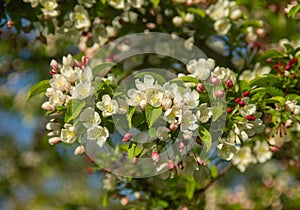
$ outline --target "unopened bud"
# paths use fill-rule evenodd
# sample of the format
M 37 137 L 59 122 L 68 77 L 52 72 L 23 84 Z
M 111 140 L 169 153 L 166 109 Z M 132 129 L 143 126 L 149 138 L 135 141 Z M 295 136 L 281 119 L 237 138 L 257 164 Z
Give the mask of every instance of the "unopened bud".
M 49 142 L 49 144 L 53 145 L 57 144 L 61 142 L 61 138 L 59 137 L 54 137 L 50 138 L 48 142 Z
M 147 103 L 147 101 L 145 100 L 141 100 L 139 105 L 142 110 L 145 110 Z
M 296 115 L 299 115 L 300 113 L 300 106 L 299 105 L 295 105 L 294 111 L 292 112 Z
M 157 151 L 153 151 L 155 152 L 152 152 L 151 157 L 155 165 L 156 164 L 159 162 L 160 158 L 160 156 L 158 152 Z
M 229 107 L 227 109 L 227 113 L 230 114 L 232 112 L 233 108 Z
M 212 84 L 214 86 L 215 86 L 219 83 L 219 79 L 217 77 L 213 76 L 210 78 L 211 85 Z
M 233 83 L 232 80 L 228 79 L 230 80 L 227 80 L 226 85 L 226 87 L 230 89 L 231 88 L 233 87 Z
M 289 119 L 285 121 L 285 127 L 288 128 L 292 127 L 292 125 L 293 123 L 291 119 Z
M 122 140 L 123 142 L 127 142 L 130 141 L 133 135 L 131 133 L 127 133 L 127 135 L 126 133 Z
M 246 91 L 242 93 L 243 97 L 247 97 L 250 96 L 250 91 Z
M 223 90 L 216 90 L 215 93 L 216 98 L 221 98 L 225 95 L 225 91 Z
M 41 108 L 47 111 L 54 111 L 55 109 L 56 108 L 52 105 L 51 105 L 49 101 L 45 102 L 41 105 Z
M 57 130 L 61 128 L 61 124 L 56 122 L 50 122 L 46 124 L 46 129 L 49 130 Z
M 129 202 L 129 199 L 126 197 L 122 197 L 120 200 L 120 202 L 122 206 L 126 206 Z
M 175 165 L 173 161 L 171 160 L 169 160 L 167 164 L 167 168 L 170 170 L 174 169 Z
M 240 105 L 238 106 L 244 107 L 246 104 L 246 102 L 242 100 L 238 103 Z
M 177 164 L 177 165 L 180 170 L 183 170 L 184 169 L 183 162 L 182 161 Z
M 14 23 L 12 20 L 8 20 L 7 23 L 7 28 L 10 29 L 13 27 Z
M 170 124 L 169 128 L 171 131 L 175 131 L 178 127 L 180 125 L 177 123 L 173 123 L 171 124 Z
M 200 82 L 197 86 L 197 88 L 196 88 L 199 93 L 203 93 L 205 89 L 204 85 L 201 83 Z
M 83 145 L 81 145 L 77 147 L 76 148 L 74 152 L 74 155 L 81 155 L 85 153 L 85 149 Z

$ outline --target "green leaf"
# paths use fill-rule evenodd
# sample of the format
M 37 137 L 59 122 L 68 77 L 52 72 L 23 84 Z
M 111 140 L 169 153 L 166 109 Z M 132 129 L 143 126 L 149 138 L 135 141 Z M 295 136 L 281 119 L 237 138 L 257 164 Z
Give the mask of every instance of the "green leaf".
M 241 81 L 240 81 L 239 85 L 241 93 L 242 92 L 246 91 L 250 89 L 250 86 L 248 82 L 244 80 L 243 80 Z
M 213 112 L 212 117 L 212 121 L 214 122 L 225 113 L 225 110 L 222 105 L 218 105 L 220 106 L 214 107 L 212 109 Z
M 274 58 L 278 58 L 282 57 L 282 55 L 279 51 L 272 49 L 270 50 L 268 50 L 263 53 L 260 57 L 262 59 Z
M 170 205 L 169 204 L 167 201 L 159 200 L 156 202 L 156 206 L 159 207 L 166 208 Z
M 199 16 L 203 18 L 205 17 L 205 11 L 203 9 L 197 8 L 188 8 L 188 12 Z
M 210 169 L 212 178 L 216 178 L 218 175 L 218 169 L 216 165 L 213 165 Z
M 157 108 L 151 109 L 153 110 L 149 113 L 148 118 L 148 124 L 149 128 L 151 128 L 153 124 L 161 115 L 162 111 L 162 107 Z
M 105 75 L 106 71 L 108 71 L 116 64 L 112 63 L 103 63 L 101 64 L 100 64 L 96 66 L 92 69 L 93 75 L 95 77 L 99 75 L 99 73 L 103 72 Z
M 288 13 L 288 17 L 290 17 L 294 18 L 296 15 L 300 10 L 300 4 L 295 5 L 297 6 L 292 7 L 290 11 Z
M 284 43 L 284 47 L 285 47 L 287 52 L 290 53 L 292 53 L 294 51 L 294 47 L 290 44 L 286 43 L 285 45 Z
M 194 180 L 200 183 L 202 183 L 210 179 L 211 177 L 211 173 L 209 169 L 210 168 L 208 168 L 205 166 L 200 166 L 198 170 L 195 170 L 193 174 Z
M 102 206 L 105 207 L 109 204 L 108 203 L 109 198 L 108 193 L 105 193 L 103 198 L 102 199 Z
M 27 99 L 28 100 L 32 98 L 33 96 L 37 95 L 46 91 L 46 89 L 50 87 L 49 80 L 44 80 L 34 85 L 28 90 Z
M 205 147 L 207 152 L 208 152 L 212 145 L 212 137 L 210 133 L 207 129 L 203 127 L 199 127 L 198 132 L 198 134 L 202 141 Z
M 189 200 L 193 198 L 195 189 L 196 187 L 196 183 L 193 181 L 189 181 L 191 182 L 187 182 L 185 186 L 186 193 L 186 197 L 187 196 Z
M 276 103 L 277 102 L 281 104 L 284 104 L 286 100 L 285 97 L 279 96 L 274 96 L 276 97 L 272 97 L 270 98 L 265 100 L 265 102 L 266 104 L 271 103 Z
M 67 123 L 76 118 L 81 112 L 84 107 L 85 107 L 86 103 L 87 102 L 75 99 L 73 99 L 69 101 L 67 107 L 67 111 L 64 119 L 65 123 Z
M 246 20 L 242 25 L 242 26 L 246 26 L 246 27 L 250 26 L 259 27 L 259 28 L 263 27 L 263 22 L 260 20 L 253 19 L 249 20 Z
M 139 145 L 138 147 L 136 143 L 132 142 L 130 146 L 129 145 L 128 153 L 128 157 L 131 161 L 134 157 L 136 157 L 143 151 L 141 147 L 140 149 Z
M 170 81 L 170 83 L 175 82 L 182 82 L 195 83 L 199 83 L 198 79 L 194 78 L 196 77 L 186 76 L 181 77 L 175 78 Z
M 280 79 L 275 75 L 270 74 L 262 77 L 260 77 L 256 78 L 250 81 L 250 85 L 251 87 L 255 86 L 264 87 L 270 87 L 274 86 L 279 85 L 280 81 Z
M 152 0 L 152 3 L 154 7 L 157 7 L 159 5 L 160 1 L 161 0 Z
M 136 108 L 137 107 L 131 107 L 129 112 L 127 116 L 127 119 L 129 128 L 132 128 L 132 118 L 135 112 Z

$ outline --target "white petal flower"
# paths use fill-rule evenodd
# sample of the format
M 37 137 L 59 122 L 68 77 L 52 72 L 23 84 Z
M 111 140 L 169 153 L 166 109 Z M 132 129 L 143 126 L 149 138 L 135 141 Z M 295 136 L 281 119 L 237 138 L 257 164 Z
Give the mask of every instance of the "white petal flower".
M 94 4 L 96 3 L 96 0 L 78 0 L 79 5 L 80 4 L 82 4 L 87 8 L 91 8 L 93 5 Z
M 214 27 L 215 31 L 219 34 L 224 35 L 228 33 L 231 27 L 231 24 L 229 20 L 227 19 L 221 19 L 217 20 L 214 24 Z
M 185 91 L 183 95 L 186 106 L 190 109 L 192 109 L 196 108 L 199 104 L 199 93 L 195 90 L 192 91 L 188 88 L 189 89 L 185 89 Z
M 119 106 L 118 110 L 118 114 L 123 114 L 127 113 L 127 112 L 129 109 L 128 105 L 124 99 L 117 98 L 119 99 L 117 99 L 118 101 L 118 108 Z
M 63 56 L 62 60 L 63 66 L 68 66 L 73 67 L 75 62 L 74 63 L 74 59 L 71 54 L 66 55 L 68 56 Z
M 69 92 L 71 85 L 66 79 L 63 75 L 59 74 L 54 74 L 52 79 L 49 82 L 50 86 L 55 89 L 62 90 L 60 91 L 65 91 Z
M 161 91 L 163 90 L 157 89 L 152 88 L 145 91 L 146 100 L 150 105 L 154 107 L 158 107 L 161 106 L 162 101 L 164 93 Z
M 96 106 L 102 111 L 103 118 L 104 117 L 108 117 L 113 115 L 114 114 L 118 113 L 118 104 L 116 100 L 112 100 L 110 96 L 107 94 L 106 94 L 102 96 L 102 101 L 97 102 Z
M 128 2 L 132 7 L 137 8 L 141 8 L 144 3 L 144 0 L 128 0 Z
M 161 141 L 165 141 L 169 138 L 169 134 L 170 130 L 168 128 L 164 127 L 158 127 L 157 130 L 157 136 Z
M 216 21 L 220 19 L 228 17 L 229 13 L 230 13 L 229 2 L 226 0 L 219 0 L 216 4 L 212 4 L 207 10 L 206 12 L 209 16 L 212 19 Z
M 84 123 L 82 124 L 87 128 L 89 128 L 93 126 L 93 125 L 97 125 L 101 123 L 101 119 L 98 113 L 96 112 L 95 111 L 92 107 L 87 107 L 89 108 L 84 109 L 80 115 L 79 118 L 80 121 Z
M 61 90 L 53 90 L 51 93 L 50 98 L 49 96 L 49 101 L 50 105 L 57 106 L 61 106 L 65 103 L 66 97 Z
M 178 118 L 181 117 L 182 114 L 181 109 L 180 109 L 177 107 L 173 106 L 173 107 L 167 110 L 164 114 L 164 118 L 169 124 L 176 123 Z
M 67 143 L 71 144 L 72 143 L 76 140 L 75 129 L 75 128 L 73 125 L 69 124 L 65 124 L 63 129 L 61 131 L 61 141 Z
M 256 141 L 256 146 L 255 144 L 254 151 L 255 151 L 257 160 L 261 163 L 263 163 L 270 159 L 272 155 L 272 151 L 271 153 L 268 143 L 266 141 L 260 142 L 262 141 Z
M 142 82 L 138 79 L 135 80 L 135 84 L 137 89 L 141 91 L 145 91 L 145 90 L 157 87 L 157 84 L 154 84 L 155 80 L 153 76 L 151 75 L 146 74 L 144 77 L 144 82 Z
M 81 69 L 80 69 L 77 67 L 74 68 L 74 70 L 71 66 L 67 65 L 63 65 L 63 66 L 60 71 L 61 71 L 61 73 L 67 80 L 67 81 L 72 83 L 78 80 L 79 78 L 80 72 L 81 74 Z
M 208 122 L 209 118 L 212 116 L 212 112 L 211 107 L 210 109 L 207 105 L 207 103 L 203 103 L 203 105 L 202 103 L 196 113 L 197 117 L 200 121 L 200 122 L 204 123 Z
M 211 70 L 213 69 L 215 64 L 214 60 L 209 58 L 209 59 L 206 60 L 202 58 L 197 61 L 198 60 L 191 60 L 187 65 L 187 71 L 193 76 L 200 80 L 205 80 L 209 78 Z
M 289 100 L 285 102 L 285 110 L 292 113 L 292 111 L 293 113 L 296 105 L 296 101 L 294 101 L 296 100 L 292 101 Z
M 113 7 L 117 9 L 124 9 L 125 7 L 125 0 L 108 0 L 108 4 Z
M 94 79 L 93 78 L 92 70 L 89 66 L 85 68 L 84 71 L 79 71 L 79 78 L 80 82 L 90 82 Z
M 88 12 L 85 10 L 83 6 L 76 5 L 74 10 L 75 11 L 70 14 L 70 20 L 75 21 L 75 28 L 80 29 L 89 27 L 91 25 Z
M 250 105 L 246 105 L 246 106 L 239 109 L 240 114 L 244 117 L 246 117 L 250 115 L 254 115 L 256 112 L 256 108 L 255 104 L 248 104 Z
M 39 5 L 39 0 L 22 0 L 27 3 L 31 3 L 31 7 L 33 8 L 37 7 L 38 3 Z
M 181 131 L 192 131 L 197 129 L 198 127 L 197 121 L 197 117 L 191 111 L 187 109 L 188 110 L 184 110 L 182 114 L 179 118 L 180 127 Z
M 42 0 L 41 3 L 41 5 L 44 7 L 42 8 L 41 9 L 45 16 L 49 16 L 54 17 L 58 16 L 59 12 L 55 10 L 58 6 L 57 2 L 54 0 Z
M 89 129 L 87 131 L 87 138 L 90 140 L 96 140 L 98 145 L 102 148 L 106 141 L 109 136 L 109 132 L 107 128 L 98 125 L 94 125 Z
M 129 98 L 126 98 L 126 103 L 127 101 L 128 105 L 133 106 L 139 106 L 141 102 L 142 101 L 146 99 L 144 94 L 139 91 L 138 91 L 135 89 L 129 89 L 127 93 L 127 94 Z
M 92 87 L 90 82 L 83 82 L 85 83 L 80 83 L 76 84 L 76 85 L 71 91 L 72 98 L 81 100 L 87 97 L 92 93 L 93 87 Z
M 237 153 L 232 160 L 232 163 L 237 166 L 238 169 L 242 172 L 244 172 L 248 166 L 252 163 L 256 163 L 256 159 L 255 158 L 252 154 L 251 152 L 251 148 L 247 146 L 243 146 L 245 147 L 240 148 Z
M 230 144 L 230 143 L 225 142 L 221 144 L 220 144 L 217 146 L 218 150 L 218 156 L 222 159 L 224 159 L 228 161 L 232 159 L 237 152 L 237 149 L 234 144 Z

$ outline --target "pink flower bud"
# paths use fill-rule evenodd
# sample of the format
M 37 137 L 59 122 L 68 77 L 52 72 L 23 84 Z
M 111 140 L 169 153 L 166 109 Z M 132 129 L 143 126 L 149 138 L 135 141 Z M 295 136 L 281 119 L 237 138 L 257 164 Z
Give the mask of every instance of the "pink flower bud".
M 152 152 L 152 153 L 151 157 L 155 165 L 156 164 L 159 162 L 160 158 L 160 156 L 158 152 L 156 151 Z
M 216 98 L 221 98 L 225 95 L 225 91 L 223 90 L 216 90 L 215 93 Z
M 243 97 L 247 97 L 250 96 L 250 91 L 247 91 L 242 93 Z
M 180 170 L 183 170 L 184 169 L 183 162 L 182 161 L 177 164 L 177 165 Z
M 285 121 L 285 127 L 288 128 L 292 127 L 292 125 L 293 123 L 291 119 L 289 119 Z
M 129 202 L 129 199 L 126 197 L 122 197 L 120 200 L 120 202 L 122 206 L 126 206 Z
M 127 133 L 127 135 L 126 133 L 122 140 L 123 142 L 127 142 L 130 141 L 133 135 L 131 133 Z
M 13 27 L 14 23 L 12 20 L 8 20 L 7 23 L 7 28 L 9 29 Z
M 81 155 L 85 153 L 85 149 L 83 145 L 81 145 L 77 147 L 76 148 L 74 152 L 74 155 Z
M 255 121 L 256 117 L 252 115 L 249 115 L 245 118 L 247 118 L 247 120 L 251 121 Z
M 181 153 L 184 151 L 185 147 L 184 143 L 183 142 L 179 142 L 177 146 L 178 147 L 178 151 Z
M 134 164 L 138 163 L 138 158 L 136 157 L 134 157 L 132 161 Z
M 50 143 L 48 144 L 54 145 L 60 143 L 61 141 L 60 137 L 53 137 L 51 138 L 50 138 L 48 142 Z
M 140 104 L 140 108 L 143 110 L 145 110 L 147 103 L 147 101 L 145 100 L 141 100 L 139 106 Z
M 218 78 L 213 76 L 213 77 L 210 78 L 211 85 L 212 83 L 214 87 L 215 86 L 219 83 L 219 79 Z
M 230 114 L 232 112 L 233 108 L 229 107 L 227 109 L 227 113 Z
M 47 111 L 54 111 L 55 109 L 56 108 L 52 105 L 51 105 L 49 101 L 45 102 L 41 105 L 41 108 Z
M 200 82 L 197 86 L 197 88 L 196 88 L 199 93 L 203 93 L 205 90 L 205 88 L 203 84 L 201 83 Z
M 173 123 L 171 124 L 170 124 L 169 128 L 171 131 L 175 131 L 178 127 L 180 125 L 177 123 Z
M 226 87 L 230 89 L 231 88 L 233 87 L 233 83 L 232 80 L 228 79 L 230 80 L 227 80 L 226 85 Z
M 174 169 L 175 165 L 173 161 L 171 160 L 169 160 L 167 164 L 167 168 L 170 170 Z
M 239 103 L 241 100 L 241 98 L 236 98 L 235 101 L 237 103 Z
M 89 58 L 85 56 L 82 56 L 82 65 L 84 66 L 89 62 Z
M 238 106 L 244 107 L 246 105 L 245 101 L 241 100 L 238 104 L 240 105 Z

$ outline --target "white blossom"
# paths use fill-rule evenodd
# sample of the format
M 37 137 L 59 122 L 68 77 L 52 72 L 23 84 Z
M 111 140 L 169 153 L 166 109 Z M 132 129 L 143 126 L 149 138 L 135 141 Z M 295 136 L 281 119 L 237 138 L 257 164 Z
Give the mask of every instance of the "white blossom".
M 65 91 L 69 92 L 71 85 L 66 79 L 63 75 L 59 74 L 54 74 L 52 79 L 49 82 L 50 86 L 53 88 L 58 90 Z
M 93 125 L 92 127 L 87 130 L 87 136 L 88 140 L 95 140 L 97 141 L 97 145 L 99 145 L 99 147 L 103 147 L 106 141 L 109 136 L 109 132 L 107 128 L 97 125 Z
M 144 2 L 144 0 L 128 0 L 128 2 L 132 7 L 137 8 L 141 8 L 143 6 Z
M 78 80 L 79 78 L 80 72 L 81 74 L 81 69 L 77 67 L 74 68 L 74 70 L 71 66 L 67 65 L 63 65 L 63 66 L 60 71 L 61 71 L 61 74 L 65 77 L 67 81 L 72 83 Z
M 195 116 L 190 110 L 186 109 L 187 110 L 184 110 L 182 114 L 179 118 L 180 127 L 181 131 L 192 131 L 197 129 L 198 127 L 196 114 Z
M 94 4 L 96 3 L 96 0 L 78 0 L 79 5 L 80 4 L 82 4 L 87 8 L 91 8 L 93 5 Z
M 221 35 L 224 35 L 228 33 L 231 27 L 231 23 L 230 23 L 229 19 L 221 19 L 217 20 L 214 24 L 214 28 L 217 33 Z
M 256 141 L 256 144 L 254 148 L 254 151 L 256 155 L 257 160 L 261 163 L 263 163 L 270 159 L 272 155 L 272 151 L 271 153 L 268 143 L 265 141 L 261 142 L 263 141 Z
M 124 9 L 125 7 L 125 0 L 109 0 L 107 1 L 109 5 L 117 9 Z
M 205 80 L 209 78 L 211 71 L 214 67 L 215 66 L 215 62 L 214 60 L 209 58 L 209 59 L 205 60 L 207 59 L 200 58 L 198 61 L 196 60 L 195 59 L 190 61 L 187 65 L 187 71 L 193 76 L 200 80 Z
M 65 102 L 66 98 L 66 94 L 65 96 L 64 93 L 60 90 L 54 90 L 50 93 L 48 92 L 48 93 L 50 97 L 49 96 L 49 101 L 50 105 L 57 106 L 62 106 Z M 47 90 L 48 91 L 49 87 Z
M 186 105 L 189 109 L 193 109 L 197 107 L 199 104 L 199 93 L 195 90 L 191 91 L 188 87 L 188 89 L 185 89 L 185 91 L 183 95 L 184 100 Z
M 70 15 L 70 20 L 75 21 L 75 28 L 78 29 L 86 28 L 90 26 L 91 25 L 88 12 L 85 10 L 83 6 L 77 5 L 76 5 L 73 12 Z
M 61 131 L 61 141 L 67 143 L 71 144 L 72 143 L 76 140 L 75 129 L 75 128 L 73 125 L 69 124 L 65 124 L 63 129 Z
M 39 0 L 23 0 L 24 2 L 29 3 L 30 3 L 32 8 L 38 7 L 36 6 L 39 4 Z
M 93 126 L 93 125 L 97 125 L 101 123 L 101 118 L 97 111 L 96 113 L 95 110 L 91 107 L 87 107 L 89 108 L 84 109 L 81 113 L 79 117 L 79 120 L 84 123 L 82 124 L 87 128 L 89 128 Z
M 199 108 L 196 113 L 197 117 L 201 123 L 205 123 L 208 122 L 209 118 L 212 116 L 212 112 L 211 107 L 210 109 L 207 105 L 207 103 L 204 103 L 200 105 Z
M 218 150 L 218 156 L 222 159 L 224 159 L 228 161 L 232 159 L 237 152 L 237 149 L 234 144 L 231 144 L 227 142 L 223 142 L 225 143 L 222 143 L 217 146 Z
M 110 96 L 107 94 L 106 94 L 102 96 L 102 101 L 97 102 L 96 107 L 102 111 L 103 118 L 104 117 L 108 117 L 118 113 L 118 104 L 116 100 L 112 100 Z
M 237 166 L 238 169 L 242 172 L 244 172 L 248 166 L 252 163 L 256 163 L 256 160 L 254 156 L 251 151 L 251 148 L 248 146 L 244 146 L 240 148 L 237 153 L 232 160 L 232 163 Z
M 182 110 L 175 106 L 173 106 L 173 107 L 167 110 L 164 114 L 164 119 L 170 124 L 178 122 L 178 118 L 182 116 Z
M 57 10 L 55 10 L 58 6 L 57 2 L 54 0 L 41 0 L 41 5 L 44 7 L 40 9 L 42 10 L 42 11 L 45 16 L 49 16 L 54 17 L 58 16 L 58 14 L 59 14 Z
M 83 82 L 85 83 L 80 83 L 76 84 L 76 85 L 71 91 L 72 98 L 81 100 L 91 95 L 91 94 L 93 90 L 93 88 L 90 82 Z

